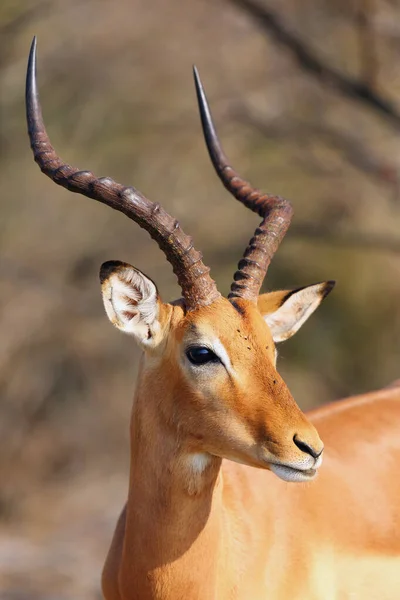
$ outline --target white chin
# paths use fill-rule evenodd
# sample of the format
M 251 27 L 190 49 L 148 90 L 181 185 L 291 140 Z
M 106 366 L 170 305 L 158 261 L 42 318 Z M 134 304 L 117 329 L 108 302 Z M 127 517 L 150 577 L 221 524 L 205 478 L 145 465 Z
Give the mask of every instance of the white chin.
M 282 465 L 270 464 L 271 471 L 281 479 L 288 482 L 299 482 L 310 481 L 316 477 L 317 471 L 316 469 L 301 470 Z

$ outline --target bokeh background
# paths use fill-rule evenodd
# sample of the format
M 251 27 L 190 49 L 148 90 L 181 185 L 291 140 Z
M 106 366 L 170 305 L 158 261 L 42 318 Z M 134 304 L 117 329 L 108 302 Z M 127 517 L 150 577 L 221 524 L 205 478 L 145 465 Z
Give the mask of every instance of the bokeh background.
M 53 185 L 34 165 L 27 138 L 24 111 L 24 81 L 27 56 L 33 34 L 38 35 L 38 75 L 45 120 L 53 142 L 62 157 L 71 163 L 136 187 L 165 206 L 194 237 L 221 288 L 226 294 L 237 262 L 258 221 L 225 192 L 211 168 L 201 134 L 191 73 L 193 62 L 199 67 L 225 148 L 234 165 L 257 186 L 291 199 L 296 212 L 292 227 L 270 269 L 265 289 L 289 288 L 334 278 L 338 287 L 296 337 L 281 346 L 279 367 L 300 405 L 305 409 L 345 396 L 377 388 L 400 376 L 400 206 L 399 202 L 400 132 L 400 2 L 394 0 L 81 0 L 2 0 L 0 7 L 0 176 L 1 182 L 0 263 L 0 600 L 99 600 L 99 573 L 127 489 L 129 413 L 139 354 L 132 341 L 111 327 L 103 311 L 98 280 L 99 264 L 108 259 L 128 260 L 156 280 L 164 299 L 174 299 L 179 293 L 169 264 L 149 236 L 120 213 Z

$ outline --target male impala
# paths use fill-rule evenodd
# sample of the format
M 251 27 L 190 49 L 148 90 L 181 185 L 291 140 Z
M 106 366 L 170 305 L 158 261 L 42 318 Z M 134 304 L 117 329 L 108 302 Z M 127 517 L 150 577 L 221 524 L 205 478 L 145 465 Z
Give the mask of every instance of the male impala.
M 396 387 L 324 407 L 304 417 L 277 371 L 275 344 L 292 336 L 333 288 L 332 281 L 294 290 L 258 295 L 271 259 L 288 228 L 292 210 L 287 200 L 256 191 L 231 168 L 219 144 L 199 76 L 195 70 L 195 81 L 205 139 L 214 166 L 225 187 L 243 204 L 263 217 L 239 265 L 227 300 L 220 295 L 190 237 L 186 236 L 176 220 L 136 190 L 72 167 L 61 160 L 52 147 L 43 124 L 36 83 L 36 44 L 34 39 L 29 59 L 26 94 L 28 129 L 35 159 L 44 173 L 60 185 L 122 211 L 150 233 L 168 258 L 181 286 L 183 298 L 171 304 L 163 303 L 153 282 L 134 267 L 116 260 L 103 264 L 100 273 L 105 310 L 114 325 L 133 336 L 144 350 L 131 417 L 131 462 L 128 500 L 120 516 L 101 580 L 106 600 L 253 600 L 280 599 L 289 600 L 399 599 L 400 587 L 400 392 Z M 318 477 L 324 447 L 314 423 L 325 442 L 324 464 Z

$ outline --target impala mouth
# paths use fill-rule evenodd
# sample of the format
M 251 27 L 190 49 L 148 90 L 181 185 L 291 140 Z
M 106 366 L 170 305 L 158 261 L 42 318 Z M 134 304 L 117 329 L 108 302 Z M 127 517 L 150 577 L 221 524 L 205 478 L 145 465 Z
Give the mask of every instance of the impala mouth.
M 315 478 L 317 472 L 317 468 L 303 469 L 291 467 L 287 465 L 278 464 L 274 463 L 270 463 L 271 471 L 281 479 L 288 482 L 299 482 L 310 481 Z

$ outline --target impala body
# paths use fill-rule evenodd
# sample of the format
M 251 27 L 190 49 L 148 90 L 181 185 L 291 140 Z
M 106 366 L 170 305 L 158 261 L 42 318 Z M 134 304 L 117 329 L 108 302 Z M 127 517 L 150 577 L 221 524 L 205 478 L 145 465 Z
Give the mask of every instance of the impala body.
M 292 337 L 334 286 L 328 281 L 293 290 L 259 294 L 270 261 L 289 225 L 292 212 L 287 200 L 257 191 L 230 167 L 219 143 L 197 70 L 195 81 L 204 134 L 212 162 L 225 187 L 244 205 L 263 218 L 239 263 L 228 299 L 221 296 L 194 244 L 172 217 L 137 191 L 65 164 L 54 151 L 43 124 L 36 83 L 36 44 L 34 40 L 29 60 L 26 91 L 28 130 L 34 155 L 43 172 L 58 184 L 119 209 L 147 230 L 164 252 L 182 287 L 182 299 L 172 303 L 163 303 L 153 282 L 131 265 L 117 261 L 106 262 L 99 271 L 107 316 L 116 327 L 133 336 L 143 351 L 131 419 L 131 461 L 128 499 L 117 525 L 103 573 L 102 583 L 105 600 L 374 600 L 400 598 L 400 481 L 395 472 L 400 460 L 400 390 L 397 386 L 325 407 L 306 416 L 299 409 L 276 369 L 276 344 Z
M 317 477 L 310 483 L 287 484 L 270 472 L 215 459 L 199 477 L 195 495 L 190 495 L 180 472 L 171 473 L 170 464 L 176 464 L 174 452 L 169 453 L 160 461 L 161 445 L 149 446 L 145 454 L 134 434 L 130 486 L 128 501 L 119 520 L 103 575 L 104 594 L 107 600 L 146 598 L 180 599 L 331 600 L 395 600 L 400 596 L 400 557 L 399 513 L 400 483 L 395 470 L 400 459 L 399 428 L 400 391 L 389 389 L 339 402 L 309 414 L 325 443 L 324 462 Z M 170 491 L 165 503 L 165 490 Z

